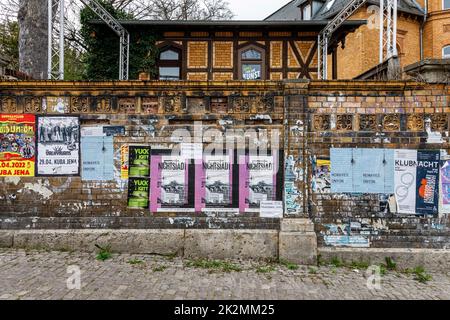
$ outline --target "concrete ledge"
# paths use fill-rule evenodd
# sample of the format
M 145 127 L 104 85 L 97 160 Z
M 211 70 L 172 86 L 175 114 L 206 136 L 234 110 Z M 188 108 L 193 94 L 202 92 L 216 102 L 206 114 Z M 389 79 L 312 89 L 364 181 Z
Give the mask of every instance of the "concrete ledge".
M 439 270 L 448 271 L 450 267 L 450 250 L 440 249 L 418 249 L 396 248 L 342 248 L 320 247 L 319 246 L 318 251 L 321 261 L 329 262 L 336 257 L 343 261 L 350 263 L 353 261 L 364 261 L 373 264 L 385 263 L 386 257 L 391 257 L 395 262 L 399 269 L 413 268 L 418 266 L 422 266 L 427 270 Z
M 185 237 L 185 245 L 184 256 L 188 258 L 202 258 L 225 259 L 278 259 L 278 231 L 274 230 L 186 230 Z
M 13 243 L 14 232 L 12 231 L 0 231 L 0 247 L 12 247 Z
M 163 255 L 176 254 L 182 254 L 184 233 L 184 230 L 28 230 L 20 230 L 14 232 L 12 247 L 17 248 L 43 249 L 54 250 L 68 250 L 89 252 L 93 252 L 98 249 L 94 246 L 97 244 L 103 247 L 110 246 L 112 252 L 123 253 L 150 254 L 159 254 Z M 0 231 L 0 235 L 4 233 L 4 231 Z
M 279 237 L 279 258 L 293 263 L 304 265 L 317 265 L 317 238 L 314 232 L 303 233 L 297 232 L 280 232 Z

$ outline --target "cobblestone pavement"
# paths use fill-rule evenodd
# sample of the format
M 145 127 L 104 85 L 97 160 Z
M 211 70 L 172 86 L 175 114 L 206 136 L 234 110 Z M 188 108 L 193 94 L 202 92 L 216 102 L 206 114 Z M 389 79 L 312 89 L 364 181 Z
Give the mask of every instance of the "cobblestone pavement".
M 433 279 L 424 284 L 414 280 L 414 275 L 389 271 L 381 279 L 381 289 L 368 289 L 366 272 L 344 267 L 338 268 L 329 266 L 315 267 L 300 266 L 297 270 L 290 270 L 286 265 L 245 262 L 221 263 L 218 267 L 232 269 L 237 267 L 243 270 L 227 272 L 220 269 L 203 268 L 197 265 L 192 266 L 192 261 L 155 256 L 131 255 L 113 255 L 111 259 L 104 261 L 97 261 L 95 254 L 80 253 L 34 251 L 0 249 L 0 299 L 178 299 L 244 299 L 426 299 L 450 299 L 450 271 L 445 274 L 439 273 L 431 273 Z M 81 271 L 81 290 L 67 288 L 68 277 L 75 275 L 68 272 L 68 266 L 78 266 Z M 77 284 L 70 278 L 69 284 Z

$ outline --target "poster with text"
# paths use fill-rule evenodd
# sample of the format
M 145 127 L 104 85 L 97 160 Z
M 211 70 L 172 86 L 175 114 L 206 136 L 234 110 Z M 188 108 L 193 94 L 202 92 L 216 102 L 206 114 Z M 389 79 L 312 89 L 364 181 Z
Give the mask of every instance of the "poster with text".
M 128 207 L 134 209 L 148 209 L 149 207 L 150 180 L 147 178 L 129 178 L 128 185 Z
M 234 181 L 233 178 L 234 168 L 233 153 L 231 152 L 227 155 L 209 155 L 204 157 L 202 161 L 196 162 L 196 198 L 195 200 L 197 212 L 219 211 L 223 210 L 228 212 L 233 211 L 233 196 L 234 190 L 233 185 Z M 234 211 L 238 212 L 237 204 Z
M 440 175 L 440 202 L 441 206 L 440 213 L 450 213 L 450 160 L 442 160 L 441 162 Z
M 278 156 L 277 154 L 273 156 L 254 156 L 252 155 L 240 156 L 239 165 L 239 204 L 240 212 L 260 212 L 260 201 L 274 201 L 279 200 L 277 196 L 277 183 L 278 161 Z
M 0 177 L 15 176 L 34 176 L 35 164 L 35 149 L 36 145 L 35 140 L 35 116 L 26 114 L 0 114 Z
M 80 129 L 79 118 L 74 116 L 43 116 L 37 118 L 38 141 L 37 164 L 37 174 L 40 175 L 50 176 L 79 175 L 80 171 Z
M 419 214 L 433 215 L 438 213 L 439 201 L 439 176 L 440 154 L 439 150 L 430 151 L 424 150 L 419 150 L 417 153 L 417 164 L 416 187 L 416 213 Z
M 152 150 L 151 161 L 151 188 L 150 195 L 151 203 L 150 208 L 151 212 L 195 212 L 194 187 L 194 168 L 190 160 L 184 158 L 171 156 L 170 152 L 160 152 L 157 150 Z
M 394 150 L 394 175 L 395 195 L 397 203 L 397 212 L 403 214 L 416 214 L 416 188 L 417 166 L 417 150 Z
M 353 186 L 353 172 L 352 165 L 353 153 L 353 149 L 347 148 L 330 148 L 331 170 L 331 193 L 351 193 L 354 191 Z
M 129 172 L 129 177 L 139 177 L 144 178 L 142 177 L 149 178 L 150 176 L 150 154 L 151 150 L 149 146 L 129 146 L 128 162 Z
M 113 141 L 113 137 L 107 137 L 99 136 L 101 137 L 89 136 L 85 137 L 81 136 L 82 162 L 82 180 L 89 181 L 108 181 L 114 179 L 114 160 Z

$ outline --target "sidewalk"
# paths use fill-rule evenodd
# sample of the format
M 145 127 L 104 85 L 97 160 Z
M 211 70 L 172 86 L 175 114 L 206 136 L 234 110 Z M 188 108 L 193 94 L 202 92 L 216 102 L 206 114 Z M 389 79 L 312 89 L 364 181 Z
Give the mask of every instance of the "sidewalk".
M 389 270 L 381 279 L 381 289 L 368 290 L 366 271 L 343 267 L 326 266 L 314 267 L 287 265 L 252 262 L 219 262 L 191 261 L 167 257 L 135 255 L 114 255 L 106 261 L 98 261 L 94 254 L 59 252 L 31 251 L 0 249 L 0 299 L 187 299 L 201 300 L 206 299 L 305 299 L 450 299 L 450 272 L 446 274 L 430 273 L 432 280 L 424 284 L 414 280 L 414 275 Z M 80 281 L 81 289 L 68 290 L 67 284 L 76 287 L 76 272 L 78 267 L 81 272 Z

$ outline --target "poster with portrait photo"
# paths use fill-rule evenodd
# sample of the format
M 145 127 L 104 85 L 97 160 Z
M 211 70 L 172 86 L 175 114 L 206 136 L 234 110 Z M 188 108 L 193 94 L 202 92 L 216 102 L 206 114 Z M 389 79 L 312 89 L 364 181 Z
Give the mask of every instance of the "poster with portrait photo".
M 222 211 L 239 213 L 238 204 L 238 168 L 234 161 L 234 153 L 231 149 L 228 154 L 220 155 L 213 154 L 203 156 L 202 160 L 196 163 L 196 212 L 217 212 Z
M 195 186 L 194 182 L 195 178 L 195 169 L 191 159 L 172 156 L 170 150 L 151 150 L 151 167 L 150 172 L 151 180 L 150 191 L 150 208 L 151 212 L 195 212 Z
M 260 212 L 260 202 L 265 201 L 282 201 L 282 170 L 280 167 L 281 152 L 275 152 L 271 155 L 262 156 L 258 155 L 251 155 L 239 156 L 239 204 L 240 212 Z
M 44 176 L 78 176 L 80 173 L 80 124 L 79 117 L 75 116 L 37 116 L 37 160 L 36 164 L 37 170 L 37 175 Z

